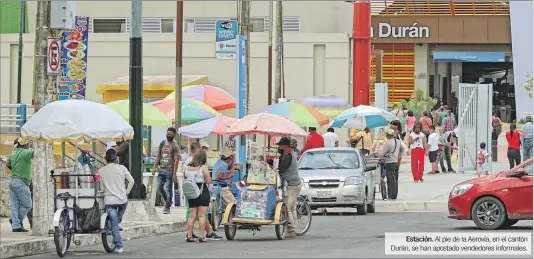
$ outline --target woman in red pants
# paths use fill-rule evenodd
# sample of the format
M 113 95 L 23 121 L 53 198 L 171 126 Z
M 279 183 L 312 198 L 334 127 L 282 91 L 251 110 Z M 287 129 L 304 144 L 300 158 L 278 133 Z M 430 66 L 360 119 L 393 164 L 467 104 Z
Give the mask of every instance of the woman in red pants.
M 411 153 L 411 162 L 412 174 L 415 182 L 423 182 L 424 162 L 425 155 L 425 151 L 427 146 L 427 140 L 425 134 L 421 132 L 422 127 L 420 123 L 415 123 L 413 130 L 410 134 L 408 139 L 408 143 L 410 147 Z

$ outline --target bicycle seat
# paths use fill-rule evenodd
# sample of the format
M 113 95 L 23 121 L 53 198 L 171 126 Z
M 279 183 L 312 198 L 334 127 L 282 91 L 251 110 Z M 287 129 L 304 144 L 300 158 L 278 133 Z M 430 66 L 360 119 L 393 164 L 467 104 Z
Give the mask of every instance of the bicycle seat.
M 68 192 L 64 192 L 66 193 L 61 193 L 57 194 L 57 198 L 63 200 L 67 200 L 71 198 L 73 196 Z

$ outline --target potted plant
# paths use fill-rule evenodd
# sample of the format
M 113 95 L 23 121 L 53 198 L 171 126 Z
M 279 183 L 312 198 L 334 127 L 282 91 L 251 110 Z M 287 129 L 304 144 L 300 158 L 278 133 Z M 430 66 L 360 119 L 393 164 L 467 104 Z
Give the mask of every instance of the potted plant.
M 414 92 L 411 99 L 409 101 L 403 100 L 401 102 L 406 108 L 413 111 L 414 115 L 418 118 L 422 117 L 424 111 L 430 111 L 432 107 L 436 105 L 437 101 L 435 99 L 425 95 L 423 91 L 419 89 L 418 89 L 414 91 Z

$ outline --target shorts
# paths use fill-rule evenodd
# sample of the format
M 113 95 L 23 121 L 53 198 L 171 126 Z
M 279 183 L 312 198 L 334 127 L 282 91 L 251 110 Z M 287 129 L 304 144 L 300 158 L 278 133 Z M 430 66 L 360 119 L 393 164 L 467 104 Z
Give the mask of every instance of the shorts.
M 437 157 L 438 153 L 437 150 L 435 151 L 430 151 L 428 157 L 429 155 L 429 159 L 431 163 L 433 163 L 437 161 Z
M 481 164 L 482 165 L 478 164 L 477 167 L 477 172 L 482 173 L 487 173 L 488 171 L 487 164 L 485 163 Z

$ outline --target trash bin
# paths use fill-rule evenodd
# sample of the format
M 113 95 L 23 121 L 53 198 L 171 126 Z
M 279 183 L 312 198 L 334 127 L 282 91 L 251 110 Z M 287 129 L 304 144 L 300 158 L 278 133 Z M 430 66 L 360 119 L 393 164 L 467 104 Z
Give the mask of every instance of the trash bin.
M 491 151 L 492 159 L 493 162 L 497 162 L 497 156 L 498 158 L 497 149 L 497 144 L 498 144 L 497 140 L 492 140 L 492 147 Z
M 506 108 L 505 106 L 501 106 L 500 108 L 500 112 L 499 116 L 502 122 L 508 122 L 506 115 L 507 115 L 506 112 Z

